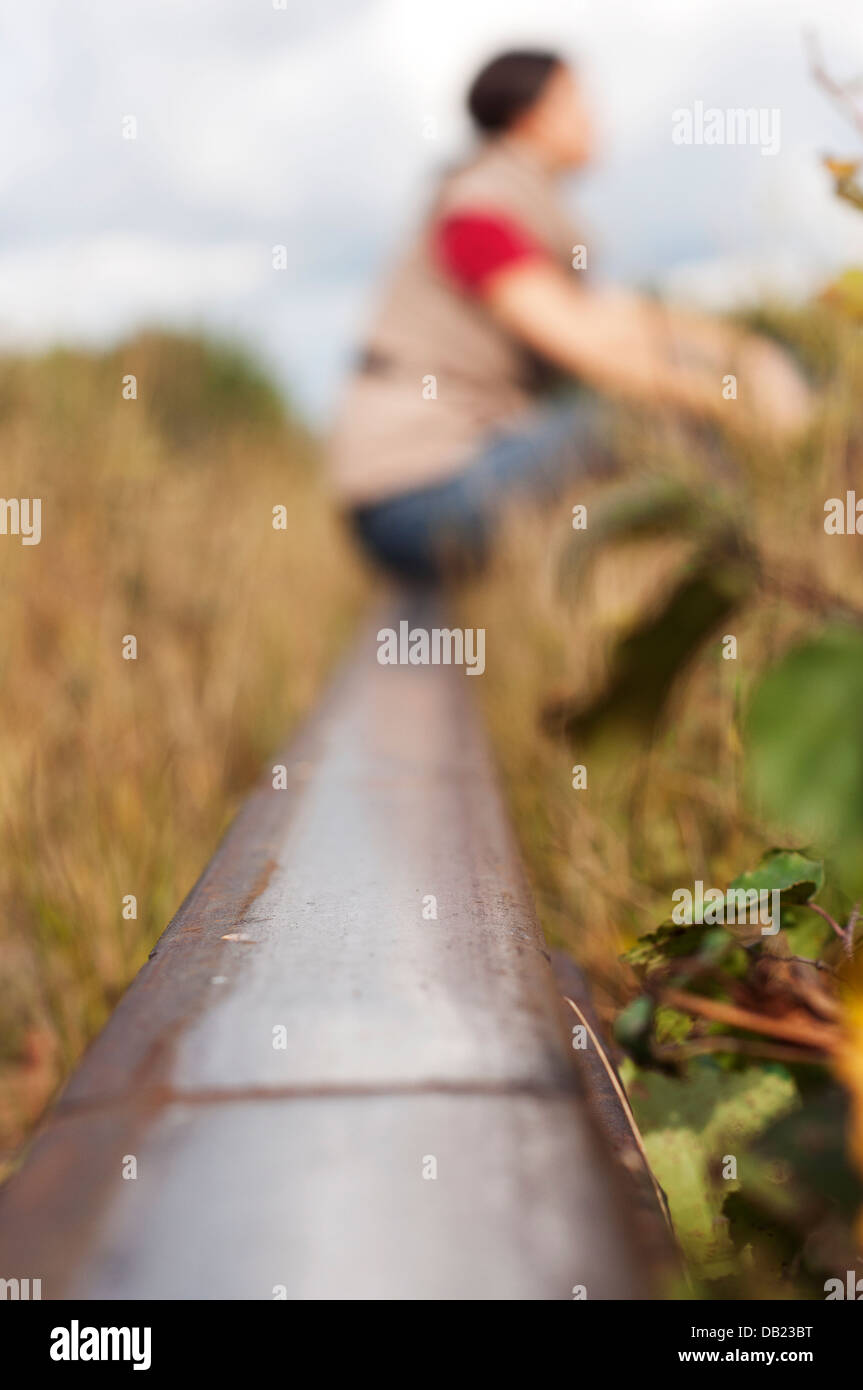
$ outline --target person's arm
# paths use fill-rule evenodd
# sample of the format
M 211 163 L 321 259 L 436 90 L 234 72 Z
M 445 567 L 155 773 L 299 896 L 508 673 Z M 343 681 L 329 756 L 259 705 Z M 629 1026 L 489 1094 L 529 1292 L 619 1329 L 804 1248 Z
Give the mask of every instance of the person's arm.
M 787 436 L 804 429 L 811 413 L 811 394 L 786 355 L 765 340 L 733 332 L 729 327 L 703 317 L 670 310 L 650 300 L 628 292 L 586 289 L 573 285 L 565 273 L 549 261 L 533 258 L 503 268 L 482 285 L 482 298 L 494 316 L 532 350 L 605 393 L 648 404 L 675 406 L 738 428 L 752 428 Z M 730 401 L 722 397 L 723 378 L 730 373 L 738 377 L 738 399 Z

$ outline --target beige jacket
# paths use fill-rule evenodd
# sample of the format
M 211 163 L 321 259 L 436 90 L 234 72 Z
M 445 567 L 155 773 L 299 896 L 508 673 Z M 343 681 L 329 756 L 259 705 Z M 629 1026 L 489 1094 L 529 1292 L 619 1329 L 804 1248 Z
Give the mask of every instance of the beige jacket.
M 577 235 L 557 197 L 554 180 L 524 148 L 504 139 L 488 143 L 471 163 L 445 178 L 425 221 L 391 279 L 367 342 L 367 368 L 360 367 L 350 380 L 330 443 L 330 469 L 335 490 L 347 506 L 371 502 L 443 480 L 464 468 L 488 432 L 516 421 L 535 399 L 544 381 L 541 366 L 489 313 L 478 298 L 460 289 L 437 264 L 432 249 L 434 229 L 440 218 L 461 210 L 498 213 L 517 221 L 560 263 L 569 268 Z

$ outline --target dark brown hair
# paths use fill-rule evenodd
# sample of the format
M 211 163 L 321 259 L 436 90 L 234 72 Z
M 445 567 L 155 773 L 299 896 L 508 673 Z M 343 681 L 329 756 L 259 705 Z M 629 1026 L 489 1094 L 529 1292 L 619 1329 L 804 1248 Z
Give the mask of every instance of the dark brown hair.
M 514 50 L 502 54 L 485 65 L 474 79 L 468 94 L 467 105 L 474 122 L 484 133 L 505 132 L 520 114 L 528 109 L 535 103 L 554 69 L 562 65 L 562 58 L 550 51 L 528 50 Z

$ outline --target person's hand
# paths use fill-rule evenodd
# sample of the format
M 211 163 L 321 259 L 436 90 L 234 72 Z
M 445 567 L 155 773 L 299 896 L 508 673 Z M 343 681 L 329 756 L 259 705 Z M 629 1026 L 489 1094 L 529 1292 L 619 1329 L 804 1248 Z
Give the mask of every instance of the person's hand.
M 790 442 L 804 433 L 812 421 L 815 397 L 790 357 L 772 342 L 757 337 L 746 340 L 736 366 L 738 403 L 743 406 L 741 423 L 748 431 L 765 436 L 779 442 Z

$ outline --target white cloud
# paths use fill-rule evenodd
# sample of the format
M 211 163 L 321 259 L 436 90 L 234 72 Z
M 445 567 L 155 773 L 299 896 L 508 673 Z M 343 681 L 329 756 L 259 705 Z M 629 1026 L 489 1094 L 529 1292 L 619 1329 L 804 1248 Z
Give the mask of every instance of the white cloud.
M 255 243 L 183 246 L 122 235 L 95 235 L 82 241 L 14 250 L 0 258 L 0 332 L 6 341 L 29 346 L 48 344 L 53 338 L 93 340 L 122 332 L 130 323 L 193 320 L 202 322 L 213 316 L 214 299 L 223 317 L 236 311 L 249 297 L 262 290 L 276 272 Z

